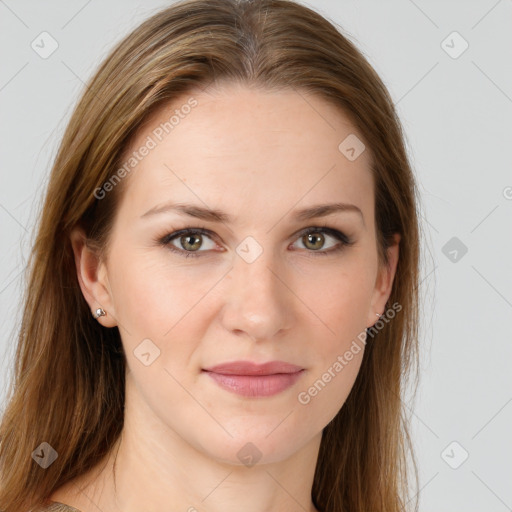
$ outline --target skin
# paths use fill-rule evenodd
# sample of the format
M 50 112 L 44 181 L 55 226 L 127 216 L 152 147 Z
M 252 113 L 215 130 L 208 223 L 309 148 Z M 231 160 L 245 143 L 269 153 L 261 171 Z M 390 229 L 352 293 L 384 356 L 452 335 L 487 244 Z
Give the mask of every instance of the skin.
M 378 265 L 370 152 L 366 150 L 354 161 L 349 161 L 337 148 L 342 140 L 357 132 L 346 116 L 319 97 L 290 90 L 275 92 L 227 83 L 192 94 L 198 104 L 137 166 L 125 180 L 126 188 L 116 216 L 107 260 L 101 261 L 84 243 L 83 232 L 76 228 L 71 237 L 81 289 L 93 312 L 100 306 L 108 313 L 97 320 L 107 328 L 118 326 L 127 357 L 125 424 L 121 437 L 105 463 L 57 490 L 50 498 L 73 506 L 84 512 L 129 512 L 173 510 L 222 512 L 313 511 L 311 491 L 322 431 L 342 407 L 359 372 L 363 349 L 306 405 L 298 402 L 298 394 L 308 389 L 384 311 L 397 267 L 399 236 L 388 250 L 389 266 Z M 272 397 L 245 398 L 222 389 L 200 369 L 231 360 L 271 361 L 283 359 L 306 369 L 292 387 Z M 198 257 L 184 257 L 157 243 L 158 239 L 181 228 L 210 229 L 212 236 L 203 235 Z M 234 218 L 232 223 L 205 221 L 170 211 L 141 218 L 146 211 L 172 200 L 223 210 Z M 355 204 L 363 214 L 347 211 L 304 221 L 292 220 L 294 210 L 331 202 Z M 139 132 L 127 154 L 142 146 L 148 135 L 192 96 L 189 92 L 155 113 Z M 306 228 L 326 225 L 353 238 L 353 244 L 331 253 L 327 252 L 341 242 L 326 232 L 316 232 L 323 240 L 309 242 L 300 232 Z M 137 346 L 148 337 L 160 349 L 160 355 L 147 367 L 133 354 Z M 249 264 L 235 249 L 250 235 L 264 252 Z M 262 455 L 252 468 L 243 464 L 236 453 L 250 441 Z M 178 250 L 191 249 L 177 238 L 171 244 Z M 111 471 L 116 453 L 115 486 Z

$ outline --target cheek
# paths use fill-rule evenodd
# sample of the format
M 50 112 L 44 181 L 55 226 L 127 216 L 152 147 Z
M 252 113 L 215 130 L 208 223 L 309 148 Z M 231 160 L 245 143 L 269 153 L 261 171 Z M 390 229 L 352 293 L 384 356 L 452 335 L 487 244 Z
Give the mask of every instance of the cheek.
M 297 396 L 297 401 L 312 428 L 327 425 L 337 414 L 345 402 L 353 386 L 359 372 L 365 348 L 366 331 L 365 326 L 366 314 L 362 312 L 366 297 L 351 298 L 344 301 L 338 299 L 339 310 L 327 319 L 327 323 L 336 335 L 318 336 L 315 343 L 316 347 L 313 364 L 310 369 L 309 374 Z
M 161 335 L 166 327 L 157 320 L 163 321 L 166 310 L 171 313 L 168 305 L 170 301 L 177 302 L 172 296 L 173 289 L 165 286 L 155 267 L 151 266 L 148 261 L 133 256 L 116 259 L 117 263 L 112 273 L 114 277 L 111 281 L 112 291 L 115 301 L 115 307 L 119 324 L 125 327 L 126 331 L 134 335 L 148 337 Z M 168 319 L 172 320 L 170 313 Z M 170 324 L 167 329 L 171 328 Z
M 325 339 L 335 340 L 333 345 L 329 344 L 326 350 L 339 349 L 340 345 L 355 336 L 365 329 L 368 311 L 374 289 L 373 284 L 373 268 L 367 263 L 353 259 L 350 265 L 346 262 L 345 268 L 338 272 L 334 271 L 314 279 L 315 284 L 307 287 L 309 296 L 308 301 L 312 310 L 330 329 L 332 336 Z
M 316 426 L 322 428 L 332 420 L 343 406 L 354 384 L 360 368 L 364 351 L 364 344 L 359 342 L 351 346 L 347 347 L 343 350 L 333 354 L 328 363 L 321 368 L 316 375 L 312 375 L 306 386 L 298 394 L 298 402 L 303 409 L 303 415 Z
M 132 249 L 125 252 L 116 259 L 116 264 L 113 268 L 112 292 L 115 298 L 116 311 L 120 321 L 126 323 L 127 330 L 134 331 L 141 335 L 161 337 L 170 331 L 178 328 L 180 319 L 191 312 L 201 297 L 205 295 L 211 286 L 209 281 L 193 275 L 190 268 L 185 268 L 168 263 L 156 249 L 149 253 L 139 252 Z
M 165 381 L 173 390 L 172 379 L 165 373 L 165 368 L 182 383 L 188 381 L 197 369 L 197 363 L 194 359 L 194 354 L 198 347 L 211 320 L 208 294 L 219 278 L 218 272 L 200 272 L 191 265 L 172 265 L 156 251 L 151 254 L 139 253 L 133 250 L 124 252 L 117 250 L 116 266 L 112 265 L 112 292 L 115 297 L 115 306 L 128 365 L 141 386 L 148 389 L 161 386 Z M 150 366 L 146 367 L 140 356 L 149 352 Z M 181 400 L 180 390 L 176 390 Z
M 326 335 L 316 335 L 314 361 L 308 378 L 301 389 L 298 398 L 298 403 L 307 410 L 310 416 L 316 424 L 326 424 L 332 420 L 342 406 L 351 390 L 359 372 L 365 347 L 366 323 L 373 288 L 371 268 L 361 264 L 355 264 L 349 269 L 339 273 L 331 273 L 328 282 L 318 282 L 314 287 L 316 302 L 310 297 L 313 310 L 329 328 Z M 318 293 L 321 285 L 328 285 L 323 288 L 323 294 Z

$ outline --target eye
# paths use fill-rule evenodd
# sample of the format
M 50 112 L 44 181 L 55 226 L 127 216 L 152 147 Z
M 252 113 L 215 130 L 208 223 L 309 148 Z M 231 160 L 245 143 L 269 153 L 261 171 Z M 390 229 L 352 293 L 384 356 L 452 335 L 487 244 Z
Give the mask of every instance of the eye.
M 340 251 L 346 246 L 352 245 L 353 241 L 345 234 L 335 229 L 324 226 L 322 227 L 311 227 L 301 232 L 299 240 L 309 252 L 317 253 L 313 255 L 328 255 L 331 253 Z M 328 250 L 325 250 L 326 236 L 338 242 L 327 247 Z
M 187 228 L 166 235 L 157 241 L 162 245 L 179 254 L 185 257 L 198 257 L 200 252 L 208 252 L 208 250 L 214 249 L 216 245 L 212 239 L 215 235 L 209 231 L 203 228 Z M 354 243 L 347 235 L 335 229 L 324 226 L 322 227 L 311 227 L 299 233 L 298 239 L 303 245 L 306 251 L 315 255 L 328 255 L 332 253 L 337 252 Z M 325 251 L 325 243 L 329 238 L 333 239 L 339 243 L 331 243 Z M 204 248 L 204 240 L 209 240 L 211 245 Z
M 200 255 L 194 253 L 205 251 L 199 251 L 199 248 L 202 247 L 204 238 L 211 240 L 212 246 L 206 248 L 207 250 L 215 248 L 215 244 L 211 239 L 208 231 L 203 228 L 187 228 L 164 236 L 159 242 L 173 251 L 178 253 L 186 257 L 192 256 L 194 257 Z

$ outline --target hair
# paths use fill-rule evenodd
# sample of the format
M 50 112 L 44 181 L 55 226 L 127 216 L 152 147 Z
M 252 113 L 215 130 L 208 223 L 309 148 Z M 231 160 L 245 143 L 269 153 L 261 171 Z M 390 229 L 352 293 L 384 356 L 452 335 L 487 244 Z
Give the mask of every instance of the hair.
M 69 121 L 52 168 L 26 272 L 21 323 L 16 348 L 14 371 L 0 427 L 0 509 L 4 512 L 21 512 L 43 504 L 56 489 L 95 466 L 108 455 L 123 429 L 126 360 L 118 328 L 104 328 L 93 318 L 79 286 L 70 236 L 73 227 L 83 227 L 89 243 L 104 255 L 123 187 L 117 186 L 99 201 L 94 192 L 114 174 L 131 142 L 150 115 L 183 93 L 224 81 L 270 90 L 286 90 L 314 94 L 345 113 L 363 137 L 371 156 L 379 262 L 387 265 L 386 250 L 396 232 L 401 235 L 399 259 L 389 301 L 401 311 L 367 339 L 361 367 L 351 392 L 335 418 L 324 428 L 312 489 L 312 501 L 321 512 L 399 512 L 418 502 L 407 499 L 412 464 L 417 486 L 417 469 L 408 428 L 410 418 L 400 398 L 411 375 L 417 387 L 418 347 L 418 286 L 420 242 L 417 188 L 406 150 L 405 137 L 391 97 L 378 75 L 357 47 L 334 24 L 315 11 L 290 0 L 184 0 L 154 14 L 116 45 L 86 86 Z M 48 442 L 59 455 L 46 470 L 35 463 L 30 454 L 43 442 Z

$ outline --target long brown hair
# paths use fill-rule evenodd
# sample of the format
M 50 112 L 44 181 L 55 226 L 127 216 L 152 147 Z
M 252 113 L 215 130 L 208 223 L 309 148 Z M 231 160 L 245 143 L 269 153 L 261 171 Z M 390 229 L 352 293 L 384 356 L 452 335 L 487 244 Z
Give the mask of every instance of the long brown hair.
M 69 232 L 77 225 L 84 227 L 90 243 L 104 251 L 121 192 L 117 186 L 100 201 L 93 193 L 118 170 L 124 152 L 148 115 L 179 94 L 223 79 L 270 89 L 287 89 L 316 94 L 349 116 L 371 152 L 375 192 L 375 215 L 380 261 L 386 263 L 385 249 L 394 233 L 401 233 L 400 255 L 389 303 L 399 306 L 399 312 L 368 338 L 360 372 L 347 400 L 335 418 L 324 429 L 312 491 L 313 503 L 322 512 L 398 512 L 406 509 L 411 444 L 407 429 L 408 418 L 401 400 L 406 377 L 417 375 L 419 231 L 417 189 L 408 159 L 402 129 L 392 101 L 382 81 L 354 44 L 333 24 L 311 9 L 289 0 L 186 0 L 172 5 L 144 22 L 113 49 L 87 86 L 69 122 L 53 167 L 27 269 L 22 322 L 17 346 L 14 376 L 0 428 L 0 509 L 5 512 L 22 512 L 42 504 L 56 489 L 104 460 L 122 431 L 126 363 L 118 328 L 106 329 L 94 320 L 78 284 Z M 45 470 L 30 455 L 44 441 L 59 453 L 57 459 Z M 417 470 L 412 458 L 417 486 Z

